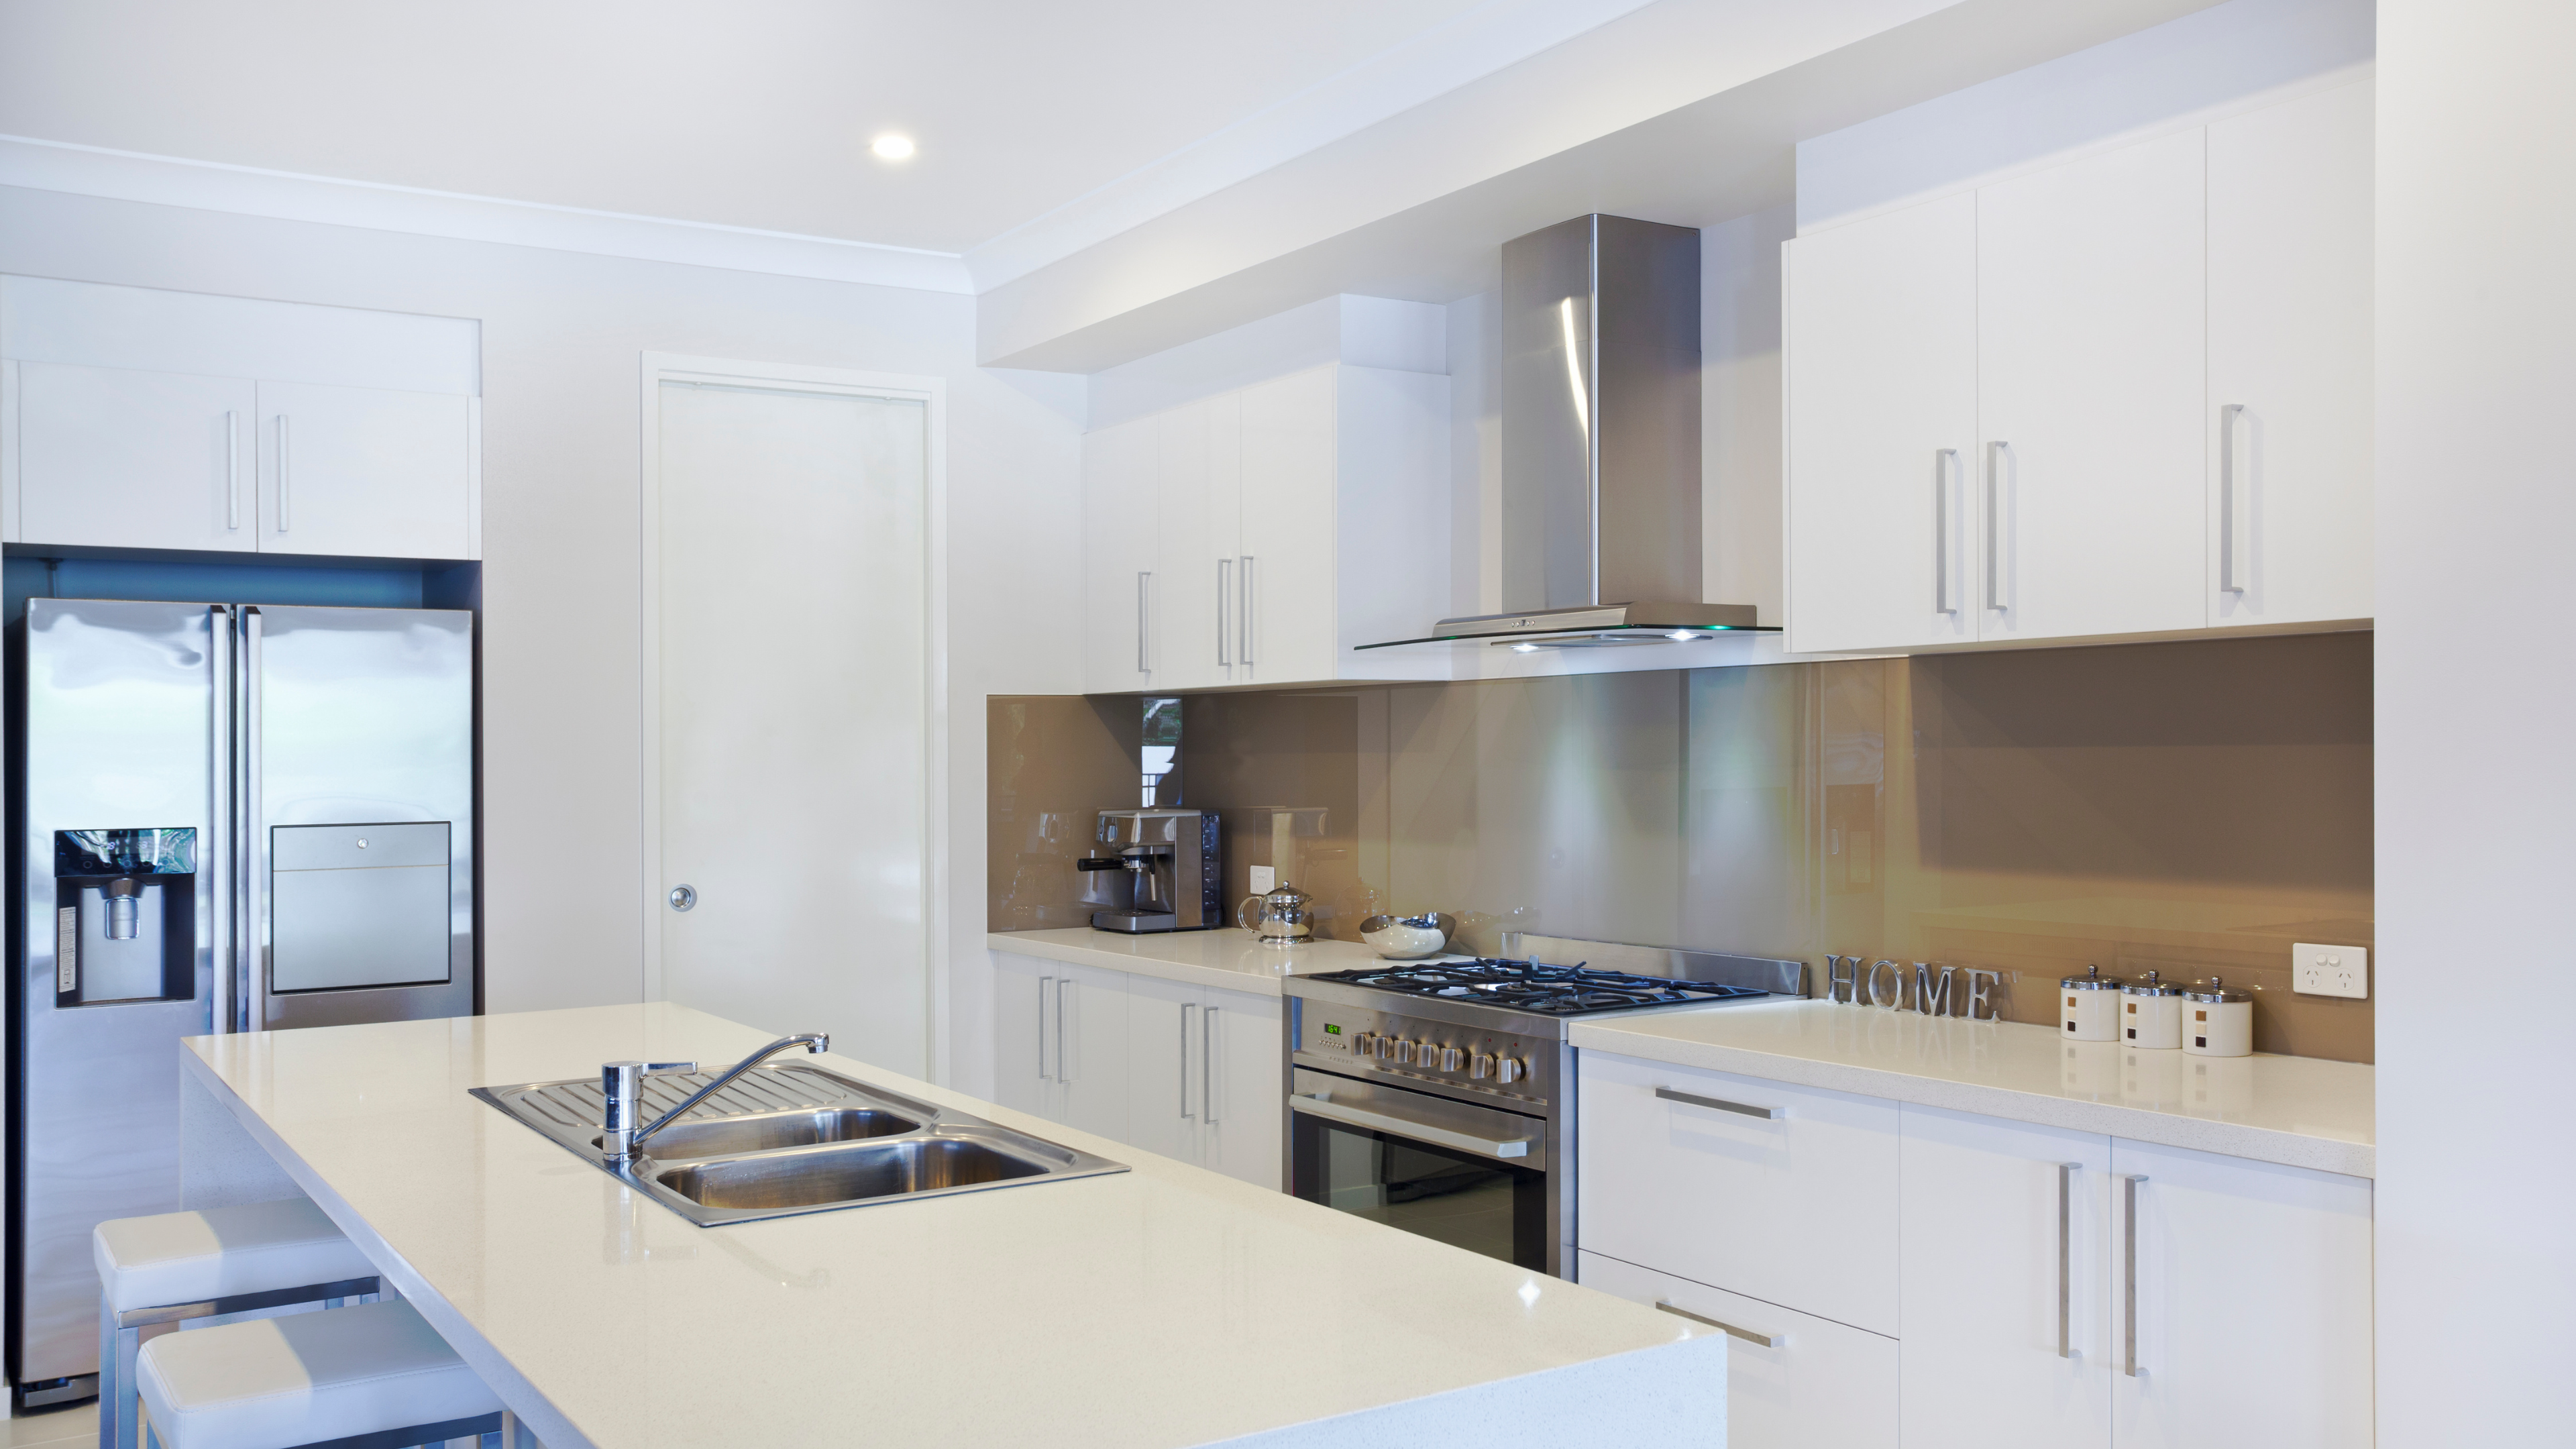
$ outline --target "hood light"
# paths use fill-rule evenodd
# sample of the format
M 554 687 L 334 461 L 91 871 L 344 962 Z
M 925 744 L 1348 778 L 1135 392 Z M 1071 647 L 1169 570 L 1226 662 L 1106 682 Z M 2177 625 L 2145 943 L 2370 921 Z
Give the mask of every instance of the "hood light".
M 1699 637 L 1694 631 L 1669 631 L 1665 637 L 1670 640 L 1678 642 L 1686 642 Z
M 1511 646 L 1514 652 L 1523 653 L 1537 652 L 1540 646 L 1536 644 L 1523 642 L 1524 643 L 1516 643 Z

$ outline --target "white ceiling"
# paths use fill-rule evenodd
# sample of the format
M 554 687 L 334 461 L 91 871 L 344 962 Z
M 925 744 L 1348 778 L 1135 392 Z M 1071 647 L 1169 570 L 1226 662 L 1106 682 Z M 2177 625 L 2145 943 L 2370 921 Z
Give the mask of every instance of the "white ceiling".
M 444 0 L 436 5 L 267 0 L 222 5 L 151 0 L 0 0 L 0 134 L 319 176 L 953 253 L 964 253 L 1235 128 L 1307 104 L 1394 56 L 1414 55 L 1412 93 L 1452 85 L 1624 11 L 1637 0 L 1055 0 L 632 0 L 628 3 Z M 890 128 L 916 137 L 920 155 L 897 166 L 870 156 L 869 139 Z M 1376 109 L 1405 101 L 1380 84 Z

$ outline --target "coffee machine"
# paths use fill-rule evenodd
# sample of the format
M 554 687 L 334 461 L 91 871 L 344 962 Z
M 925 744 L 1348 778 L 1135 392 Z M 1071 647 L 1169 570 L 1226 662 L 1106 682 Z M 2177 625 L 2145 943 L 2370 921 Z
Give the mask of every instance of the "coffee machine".
M 1173 808 L 1107 809 L 1098 813 L 1095 855 L 1077 861 L 1085 882 L 1083 901 L 1094 907 L 1090 920 L 1095 929 L 1130 934 L 1211 929 L 1225 924 L 1220 821 L 1216 811 Z

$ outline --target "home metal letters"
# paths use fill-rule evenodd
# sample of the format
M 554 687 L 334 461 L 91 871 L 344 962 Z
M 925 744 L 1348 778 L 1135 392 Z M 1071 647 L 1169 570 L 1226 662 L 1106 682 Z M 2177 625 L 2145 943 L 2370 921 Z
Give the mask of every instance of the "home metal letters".
M 1863 966 L 1861 957 L 1827 956 L 1827 1000 L 1852 1004 L 1868 1004 L 1883 1008 L 1986 1021 L 2002 1020 L 2001 1005 L 1992 989 L 2003 979 L 2000 971 L 1942 965 L 1935 970 L 1929 963 L 1914 962 L 1910 987 L 1904 965 L 1884 958 Z M 1965 974 L 1965 991 L 1953 992 L 1954 975 Z

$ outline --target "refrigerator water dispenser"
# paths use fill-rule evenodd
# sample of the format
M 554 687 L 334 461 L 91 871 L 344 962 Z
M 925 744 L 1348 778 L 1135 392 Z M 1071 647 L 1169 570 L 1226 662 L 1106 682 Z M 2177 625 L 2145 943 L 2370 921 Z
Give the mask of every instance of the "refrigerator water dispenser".
M 56 1002 L 62 1007 L 189 999 L 195 994 L 195 829 L 162 828 L 54 831 Z
M 424 984 L 451 978 L 451 825 L 437 821 L 348 825 L 278 826 L 271 834 L 270 991 L 281 993 Z

